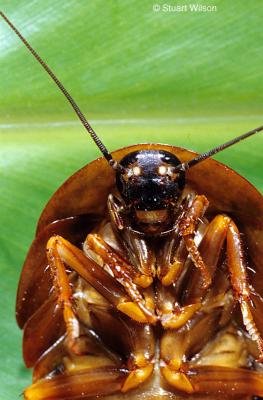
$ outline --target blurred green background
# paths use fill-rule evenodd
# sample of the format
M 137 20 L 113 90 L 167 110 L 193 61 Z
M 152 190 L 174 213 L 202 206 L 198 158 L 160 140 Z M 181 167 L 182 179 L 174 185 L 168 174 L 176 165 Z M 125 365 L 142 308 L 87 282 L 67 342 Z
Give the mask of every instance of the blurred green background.
M 216 12 L 162 12 L 162 4 L 190 6 L 191 1 L 170 2 L 131 0 L 56 1 L 46 0 L 13 0 L 4 2 L 2 9 L 47 62 L 62 81 L 91 121 L 94 128 L 110 150 L 138 142 L 162 142 L 202 151 L 262 124 L 263 85 L 262 72 L 263 59 L 262 0 L 246 1 L 241 0 L 199 1 L 199 4 L 217 6 Z M 0 128 L 1 200 L 0 265 L 0 325 L 1 333 L 0 358 L 3 362 L 0 375 L 1 399 L 15 400 L 30 381 L 30 372 L 24 369 L 21 354 L 21 333 L 16 326 L 14 315 L 16 289 L 22 264 L 33 236 L 38 216 L 55 189 L 73 172 L 101 154 L 86 134 L 62 95 L 5 23 L 0 20 L 0 67 L 1 75 Z M 216 157 L 242 174 L 259 189 L 263 189 L 262 168 L 262 133 L 224 152 Z M 153 4 L 160 4 L 161 11 L 153 12 Z

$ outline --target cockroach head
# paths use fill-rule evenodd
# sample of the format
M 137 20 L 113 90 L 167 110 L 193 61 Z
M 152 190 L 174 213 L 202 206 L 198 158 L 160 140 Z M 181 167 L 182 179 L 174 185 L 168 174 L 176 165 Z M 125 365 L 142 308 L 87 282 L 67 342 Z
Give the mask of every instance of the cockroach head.
M 137 210 L 147 211 L 164 209 L 175 203 L 184 188 L 185 182 L 185 174 L 183 170 L 175 171 L 176 166 L 182 163 L 176 156 L 169 152 L 161 150 L 142 150 L 130 153 L 123 158 L 120 162 L 121 169 L 117 170 L 116 177 L 116 184 L 121 196 L 128 207 L 133 207 Z

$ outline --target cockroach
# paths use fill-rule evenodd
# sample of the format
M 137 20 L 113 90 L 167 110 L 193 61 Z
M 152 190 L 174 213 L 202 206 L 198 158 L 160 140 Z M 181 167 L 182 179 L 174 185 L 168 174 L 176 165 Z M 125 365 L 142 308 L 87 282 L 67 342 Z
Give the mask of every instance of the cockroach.
M 231 169 L 210 157 L 230 146 L 263 130 L 263 125 L 201 155 L 175 146 L 154 144 L 139 144 L 110 153 L 96 134 L 68 92 L 47 65 L 2 12 L 1 15 L 51 77 L 70 103 L 103 155 L 74 174 L 54 194 L 40 216 L 35 239 L 31 246 L 24 265 L 17 293 L 17 322 L 23 330 L 23 353 L 26 366 L 33 367 L 33 384 L 23 391 L 26 400 L 59 400 L 87 399 L 101 397 L 127 399 L 142 395 L 144 399 L 216 399 L 229 398 L 250 399 L 254 396 L 263 396 L 263 340 L 262 262 L 263 256 L 263 203 L 261 194 L 247 181 Z

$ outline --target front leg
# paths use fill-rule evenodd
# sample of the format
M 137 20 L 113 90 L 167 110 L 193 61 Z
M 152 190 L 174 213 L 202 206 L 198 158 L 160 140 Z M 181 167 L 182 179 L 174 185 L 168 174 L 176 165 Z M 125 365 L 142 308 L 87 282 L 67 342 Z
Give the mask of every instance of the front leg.
M 63 304 L 64 318 L 67 326 L 67 330 L 70 342 L 74 342 L 79 333 L 75 316 L 71 302 L 71 292 L 70 287 L 65 269 L 65 265 L 69 266 L 92 286 L 107 300 L 115 307 L 135 320 L 139 322 L 147 322 L 147 318 L 137 303 L 132 301 L 121 284 L 107 272 L 102 269 L 98 264 L 89 258 L 78 248 L 60 236 L 53 236 L 48 243 L 48 255 L 50 264 L 59 294 L 59 297 Z
M 239 302 L 243 318 L 244 324 L 252 340 L 256 342 L 259 350 L 259 360 L 263 362 L 263 341 L 254 320 L 251 310 L 252 306 L 251 301 L 251 293 L 246 270 L 246 263 L 239 231 L 235 224 L 231 219 L 229 226 L 227 236 L 227 261 L 230 274 L 231 283 L 233 288 L 235 298 Z
M 195 234 L 197 227 L 207 208 L 209 204 L 207 198 L 203 195 L 197 195 L 186 211 L 183 214 L 179 221 L 179 233 L 183 238 L 186 248 L 194 264 L 200 271 L 203 278 L 203 287 L 208 288 L 211 284 L 211 276 L 207 267 L 202 258 L 195 242 Z
M 130 297 L 144 315 L 149 323 L 154 323 L 158 320 L 154 312 L 154 303 L 153 298 L 151 301 L 151 296 L 147 295 L 149 291 L 146 292 L 145 299 L 137 288 L 137 284 L 143 286 L 142 283 L 141 275 L 136 272 L 135 268 L 131 265 L 110 246 L 104 241 L 104 239 L 97 234 L 88 234 L 85 244 L 86 249 L 89 249 L 102 259 L 103 262 L 117 281 L 121 283 Z M 127 305 L 119 305 L 119 310 L 125 312 Z M 142 320 L 139 322 L 146 322 Z M 129 304 L 128 307 L 132 307 Z
M 72 292 L 68 276 L 66 272 L 65 266 L 58 252 L 58 242 L 55 237 L 51 237 L 47 244 L 47 256 L 53 280 L 54 285 L 58 294 L 58 302 L 61 306 L 63 311 L 63 315 L 66 327 L 67 333 L 67 339 L 69 347 L 73 351 L 77 354 L 79 353 L 77 346 L 77 342 L 80 336 L 80 325 L 78 319 L 75 314 L 73 310 L 72 297 Z
M 240 365 L 240 356 L 244 352 L 240 347 L 240 354 L 236 353 L 242 337 L 240 334 L 230 335 L 237 342 L 232 345 L 233 350 L 231 354 L 229 342 L 222 330 L 222 336 L 218 336 L 213 346 L 207 347 L 208 353 L 200 352 L 201 348 L 196 346 L 203 345 L 214 337 L 217 327 L 222 327 L 228 321 L 230 316 L 228 308 L 229 301 L 232 297 L 222 281 L 223 293 L 218 287 L 218 282 L 215 282 L 215 287 L 219 293 L 216 298 L 217 303 L 213 301 L 214 297 L 207 296 L 200 312 L 186 325 L 177 331 L 169 329 L 165 332 L 161 342 L 161 353 L 163 362 L 162 373 L 166 380 L 176 389 L 188 393 L 213 393 L 219 391 L 228 395 L 234 394 L 239 395 L 245 394 L 263 396 L 263 377 L 261 372 L 249 370 L 246 365 Z M 235 300 L 239 302 L 245 326 L 252 340 L 256 341 L 259 351 L 259 362 L 263 357 L 263 342 L 259 331 L 254 321 L 251 310 L 252 306 L 250 300 L 251 292 L 246 271 L 246 264 L 239 231 L 231 218 L 219 214 L 210 224 L 200 247 L 200 251 L 212 276 L 214 275 L 216 268 L 216 262 L 226 238 L 227 246 L 227 263 L 230 274 L 230 279 Z M 206 292 L 200 283 L 200 278 L 197 273 L 192 275 L 185 299 L 186 303 L 202 300 Z M 190 358 L 199 352 L 201 358 L 196 360 L 194 356 L 193 363 Z M 227 319 L 221 315 L 220 310 L 223 306 Z M 223 341 L 224 345 L 219 352 L 216 347 Z M 202 313 L 209 314 L 199 320 Z M 229 362 L 225 362 L 229 354 Z M 217 320 L 213 320 L 219 313 Z M 188 357 L 189 361 L 185 362 Z
M 202 276 L 199 269 L 194 268 L 191 272 L 191 279 L 186 274 L 186 287 L 183 296 L 175 305 L 175 296 L 170 291 L 174 291 L 172 287 L 168 290 L 161 290 L 160 292 L 158 305 L 162 316 L 161 319 L 162 323 L 165 328 L 170 328 L 177 329 L 184 325 L 194 314 L 198 310 L 201 308 L 203 299 L 208 289 L 202 285 Z M 216 271 L 222 249 L 226 236 L 229 223 L 229 217 L 222 215 L 218 215 L 208 225 L 204 236 L 198 250 L 203 263 L 206 265 L 207 272 L 212 280 Z
M 156 274 L 155 266 L 156 262 L 154 253 L 146 241 L 144 235 L 138 235 L 138 233 L 130 229 L 130 222 L 121 203 L 117 198 L 110 194 L 108 198 L 108 202 L 107 204 L 111 221 L 111 225 L 116 235 L 120 240 L 125 249 L 127 255 L 133 266 L 133 270 L 137 270 L 136 280 L 139 286 L 146 288 L 151 285 Z

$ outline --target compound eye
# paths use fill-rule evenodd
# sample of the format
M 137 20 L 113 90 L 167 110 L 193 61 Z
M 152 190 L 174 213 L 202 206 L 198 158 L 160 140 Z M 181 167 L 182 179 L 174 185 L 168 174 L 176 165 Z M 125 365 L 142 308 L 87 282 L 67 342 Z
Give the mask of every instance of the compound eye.
M 173 167 L 162 165 L 158 167 L 158 175 L 163 176 L 168 176 L 172 177 L 176 174 L 173 173 Z
M 158 174 L 162 176 L 168 175 L 167 174 L 167 166 L 166 168 L 163 164 L 162 166 L 159 166 L 158 169 Z
M 142 172 L 140 167 L 136 166 L 134 168 L 133 166 L 132 172 L 133 170 L 133 175 L 136 176 L 140 176 Z
M 142 173 L 142 171 L 140 167 L 139 166 L 135 166 L 133 167 L 128 169 L 127 173 L 127 177 L 128 179 L 131 178 L 140 176 Z

